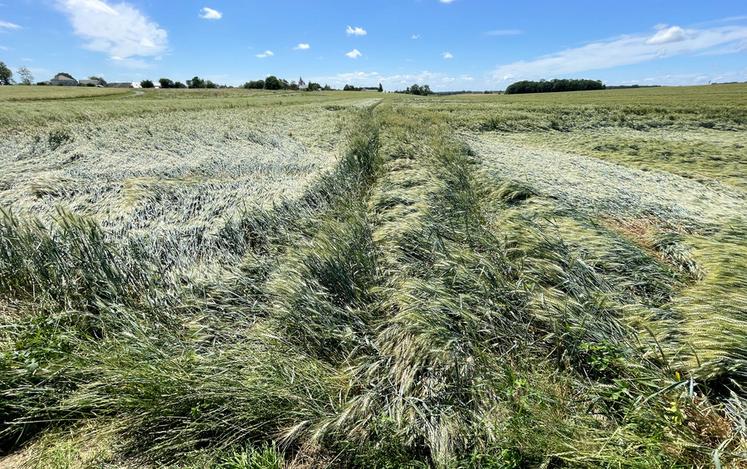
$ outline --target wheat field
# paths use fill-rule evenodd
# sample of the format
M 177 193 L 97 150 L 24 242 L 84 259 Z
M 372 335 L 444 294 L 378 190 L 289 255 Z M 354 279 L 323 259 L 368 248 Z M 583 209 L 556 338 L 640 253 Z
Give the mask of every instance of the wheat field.
M 747 135 L 747 85 L 720 85 L 524 95 L 415 96 L 358 92 L 278 92 L 231 90 L 120 91 L 0 88 L 0 198 L 0 467 L 166 467 L 195 468 L 366 467 L 511 468 L 534 467 L 747 467 Z

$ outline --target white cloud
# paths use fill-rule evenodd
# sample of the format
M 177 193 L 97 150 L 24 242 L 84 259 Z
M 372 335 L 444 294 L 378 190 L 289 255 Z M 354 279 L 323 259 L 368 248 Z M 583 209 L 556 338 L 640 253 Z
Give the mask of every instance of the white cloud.
M 450 60 L 454 58 L 454 55 L 450 52 L 447 51 L 442 53 L 442 58 L 446 60 Z
M 348 25 L 346 29 L 347 36 L 348 35 L 359 36 L 363 36 L 367 35 L 367 31 L 361 27 L 352 27 Z
M 362 54 L 359 50 L 355 49 L 354 49 L 344 54 L 348 57 L 352 59 L 357 59 L 357 58 L 362 56 Z
M 9 22 L 0 20 L 0 30 L 6 29 L 9 30 L 14 30 L 23 29 L 19 25 Z
M 298 45 L 294 47 L 294 50 L 308 50 L 311 48 L 310 44 L 306 43 L 299 43 Z
M 449 4 L 454 2 L 456 0 L 439 0 L 440 3 L 445 4 Z
M 640 34 L 626 35 L 607 40 L 593 42 L 527 61 L 520 61 L 500 66 L 493 71 L 494 80 L 548 78 L 594 70 L 599 70 L 663 59 L 676 56 L 730 50 L 741 50 L 747 43 L 747 26 L 738 26 L 734 25 L 704 29 L 685 29 L 677 27 L 662 27 L 654 34 Z
M 645 42 L 650 45 L 667 44 L 667 43 L 683 41 L 686 37 L 684 29 L 678 26 L 668 27 L 662 28 L 653 36 Z
M 488 31 L 484 33 L 487 36 L 511 36 L 522 35 L 524 31 L 517 29 L 499 29 L 495 30 Z
M 203 7 L 200 11 L 199 17 L 203 19 L 210 20 L 218 20 L 224 17 L 222 13 L 214 9 L 207 7 Z
M 274 54 L 271 50 L 267 50 L 261 53 L 257 54 L 256 53 L 256 57 L 261 59 L 268 58 L 274 56 Z
M 648 85 L 681 86 L 684 85 L 703 85 L 711 83 L 726 82 L 743 81 L 747 80 L 747 69 L 739 71 L 714 72 L 706 73 L 676 74 L 655 75 L 639 79 L 631 79 L 622 81 L 618 84 L 627 85 L 639 84 Z
M 738 22 L 742 21 L 747 20 L 747 15 L 742 15 L 740 16 L 734 16 L 722 18 L 701 23 L 698 24 L 701 26 L 707 25 L 720 24 L 734 22 Z
M 106 53 L 111 57 L 128 58 L 135 56 L 147 57 L 160 55 L 167 50 L 167 32 L 135 8 L 126 3 L 111 5 L 102 0 L 58 0 L 59 7 L 68 15 L 76 35 L 81 37 L 87 41 L 85 47 L 94 51 Z
M 419 40 L 421 37 L 421 35 L 419 34 L 412 34 L 411 37 L 412 40 Z

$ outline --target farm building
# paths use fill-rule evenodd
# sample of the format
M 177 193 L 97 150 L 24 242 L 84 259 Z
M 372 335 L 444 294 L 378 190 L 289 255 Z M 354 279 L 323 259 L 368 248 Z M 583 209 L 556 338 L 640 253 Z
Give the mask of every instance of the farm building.
M 97 79 L 88 79 L 84 80 L 81 80 L 78 82 L 80 86 L 87 86 L 98 87 L 105 86 L 105 85 L 101 80 Z
M 118 88 L 141 88 L 141 86 L 139 82 L 118 82 L 114 83 L 109 83 L 106 85 L 107 87 Z
M 55 86 L 78 86 L 79 82 L 75 78 L 70 75 L 66 73 L 59 73 L 53 77 L 49 82 L 50 85 Z

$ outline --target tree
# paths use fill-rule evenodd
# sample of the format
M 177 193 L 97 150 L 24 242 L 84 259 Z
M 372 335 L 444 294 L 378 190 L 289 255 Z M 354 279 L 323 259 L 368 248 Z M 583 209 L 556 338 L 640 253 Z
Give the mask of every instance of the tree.
M 90 76 L 89 79 L 90 80 L 94 80 L 98 81 L 101 85 L 106 86 L 107 84 L 106 80 L 101 77 L 94 76 Z
M 243 88 L 248 89 L 264 89 L 265 87 L 265 81 L 263 80 L 254 80 L 246 82 L 243 86 Z
M 270 90 L 278 90 L 283 89 L 283 84 L 280 79 L 279 80 L 276 76 L 272 76 L 272 75 L 267 77 L 264 81 L 265 85 L 265 89 Z
M 218 88 L 218 86 L 216 84 L 209 80 L 208 79 L 205 83 L 205 84 L 204 88 L 213 89 Z
M 318 83 L 313 82 L 309 82 L 307 85 L 307 91 L 318 91 L 322 89 L 322 86 Z
M 378 91 L 381 92 L 385 91 L 384 90 L 383 87 L 381 83 L 379 83 L 378 87 Z
M 0 61 L 0 85 L 9 85 L 13 83 L 12 77 L 13 75 L 12 71 L 5 65 L 5 63 Z
M 186 86 L 184 83 L 177 81 L 175 82 L 173 87 L 177 89 L 183 89 L 187 88 L 187 84 Z
M 159 81 L 160 84 L 162 89 L 166 89 L 173 88 L 175 87 L 175 83 L 170 79 L 166 78 L 160 78 Z
M 22 67 L 18 69 L 17 73 L 19 76 L 21 80 L 21 84 L 26 85 L 32 85 L 34 78 L 30 70 L 26 67 Z
M 506 94 L 542 93 L 549 92 L 581 91 L 592 90 L 601 90 L 607 88 L 601 81 L 584 79 L 555 79 L 549 81 L 545 80 L 535 81 L 519 81 L 508 86 L 505 91 Z
M 187 81 L 187 86 L 190 88 L 205 88 L 206 84 L 204 80 L 199 78 L 197 75 L 190 80 Z
M 154 88 L 154 83 L 150 80 L 144 80 L 142 81 L 141 82 L 141 87 L 144 88 Z
M 414 84 L 406 89 L 403 93 L 423 96 L 427 96 L 433 93 L 430 88 L 428 84 L 422 85 Z

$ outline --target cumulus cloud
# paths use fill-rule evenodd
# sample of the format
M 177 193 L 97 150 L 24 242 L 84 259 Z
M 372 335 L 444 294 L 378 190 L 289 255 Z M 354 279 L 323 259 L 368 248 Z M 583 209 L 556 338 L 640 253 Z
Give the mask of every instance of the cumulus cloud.
M 256 55 L 256 57 L 261 59 L 268 58 L 274 56 L 274 54 L 271 50 L 267 50 Z
M 419 40 L 421 37 L 421 35 L 419 34 L 412 34 L 411 37 L 412 40 Z
M 450 60 L 454 58 L 454 55 L 450 52 L 447 51 L 442 53 L 442 58 L 446 60 Z
M 625 85 L 643 84 L 652 85 L 650 84 L 675 86 L 688 85 L 703 85 L 711 83 L 724 82 L 744 81 L 747 80 L 747 69 L 739 71 L 711 72 L 705 73 L 666 74 L 662 75 L 656 75 L 633 80 L 626 80 L 619 83 Z
M 218 20 L 224 17 L 222 13 L 214 9 L 207 7 L 203 7 L 200 11 L 199 17 L 203 19 L 210 20 Z
M 346 33 L 347 35 L 358 36 L 363 36 L 367 35 L 367 31 L 361 27 L 353 27 L 348 25 L 346 29 Z
M 456 0 L 439 0 L 440 3 L 445 4 L 449 4 L 454 2 Z
M 306 43 L 299 43 L 298 45 L 294 47 L 294 50 L 308 50 L 311 48 L 310 44 Z
M 672 27 L 664 27 L 660 29 L 657 33 L 645 42 L 650 45 L 667 44 L 667 43 L 683 41 L 685 38 L 685 30 L 677 25 Z
M 0 21 L 0 30 L 14 30 L 23 29 L 19 25 L 9 22 L 1 20 Z
M 715 53 L 743 50 L 747 44 L 747 26 L 735 25 L 701 29 L 687 29 L 675 26 L 669 27 L 659 27 L 655 33 L 626 35 L 607 40 L 593 42 L 527 61 L 519 61 L 499 66 L 493 72 L 493 78 L 497 80 L 547 78 L 594 70 L 599 70 L 692 54 Z
M 354 49 L 344 54 L 348 57 L 352 59 L 357 59 L 357 58 L 362 56 L 362 54 L 359 50 L 355 49 Z
M 75 34 L 87 41 L 85 47 L 91 50 L 108 54 L 112 58 L 127 59 L 134 56 L 147 57 L 158 56 L 166 51 L 168 42 L 168 35 L 166 31 L 134 7 L 126 3 L 111 5 L 102 0 L 58 0 L 58 5 L 62 11 L 66 13 L 72 25 Z

